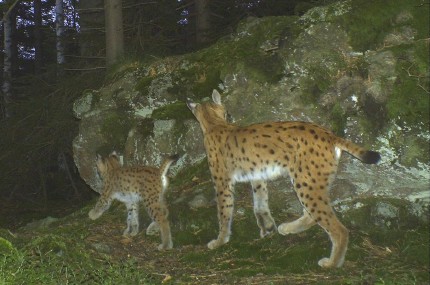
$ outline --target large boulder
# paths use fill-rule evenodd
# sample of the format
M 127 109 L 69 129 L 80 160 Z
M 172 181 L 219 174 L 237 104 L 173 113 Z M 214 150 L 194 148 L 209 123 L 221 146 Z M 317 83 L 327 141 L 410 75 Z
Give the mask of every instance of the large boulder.
M 381 152 L 383 161 L 377 166 L 367 166 L 344 156 L 336 189 L 345 189 L 349 196 L 340 191 L 333 191 L 334 199 L 339 202 L 346 200 L 351 196 L 382 195 L 429 203 L 429 139 L 428 40 L 428 17 L 416 4 L 396 1 L 384 4 L 382 15 L 380 4 L 369 1 L 340 1 L 323 7 L 313 8 L 301 17 L 291 16 L 244 19 L 239 25 L 235 33 L 221 39 L 212 46 L 194 53 L 141 63 L 136 62 L 122 65 L 101 90 L 89 90 L 75 103 L 74 110 L 77 118 L 81 120 L 79 133 L 73 144 L 76 164 L 83 179 L 96 191 L 100 191 L 100 182 L 96 173 L 94 159 L 97 153 L 105 155 L 114 150 L 123 155 L 125 164 L 141 164 L 158 165 L 165 155 L 178 153 L 183 156 L 173 169 L 174 173 L 202 160 L 205 156 L 200 128 L 185 104 L 187 96 L 196 101 L 208 100 L 213 88 L 220 90 L 229 113 L 237 124 L 246 124 L 270 120 L 297 120 L 312 121 L 330 128 L 339 135 Z

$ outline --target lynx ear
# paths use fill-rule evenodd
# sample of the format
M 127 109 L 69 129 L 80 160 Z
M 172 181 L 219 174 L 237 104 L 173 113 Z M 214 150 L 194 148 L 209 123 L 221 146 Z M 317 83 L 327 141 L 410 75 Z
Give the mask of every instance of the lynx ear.
M 214 102 L 215 103 L 219 105 L 222 105 L 221 100 L 221 96 L 217 90 L 215 89 L 214 89 L 212 94 L 212 98 Z

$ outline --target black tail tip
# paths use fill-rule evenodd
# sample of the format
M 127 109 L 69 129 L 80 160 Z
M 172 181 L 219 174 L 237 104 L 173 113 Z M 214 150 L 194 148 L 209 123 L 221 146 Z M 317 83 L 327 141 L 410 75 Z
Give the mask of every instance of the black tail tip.
M 375 164 L 379 162 L 381 158 L 381 157 L 380 153 L 373 151 L 368 151 L 362 156 L 362 160 L 364 163 L 371 164 Z

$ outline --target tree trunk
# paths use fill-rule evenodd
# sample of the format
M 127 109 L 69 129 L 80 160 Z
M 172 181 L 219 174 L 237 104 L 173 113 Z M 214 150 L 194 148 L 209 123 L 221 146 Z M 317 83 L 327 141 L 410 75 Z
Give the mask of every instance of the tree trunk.
M 42 39 L 42 5 L 41 0 L 34 0 L 34 38 L 35 42 L 34 47 L 35 45 L 35 74 L 40 74 L 40 73 L 42 69 L 43 60 Z
M 196 18 L 196 41 L 197 45 L 202 45 L 208 43 L 210 39 L 209 40 L 210 19 L 209 0 L 195 0 Z
M 105 19 L 106 41 L 106 61 L 107 67 L 117 62 L 124 54 L 123 26 L 122 19 L 122 0 L 105 0 Z
M 11 92 L 12 84 L 12 73 L 13 65 L 12 67 L 13 57 L 13 48 L 12 44 L 13 38 L 13 29 L 14 31 L 13 23 L 15 23 L 12 17 L 16 17 L 14 10 L 14 7 L 17 2 L 6 12 L 5 11 L 2 21 L 3 21 L 4 39 L 4 54 L 3 73 L 2 96 L 3 94 L 2 103 L 2 115 L 4 118 L 8 118 L 12 116 L 12 113 L 10 109 L 10 104 L 12 100 L 12 90 Z
M 56 41 L 57 63 L 57 78 L 58 78 L 62 77 L 63 73 L 63 66 L 65 62 L 64 49 L 63 39 L 64 29 L 64 19 L 63 0 L 56 0 L 56 10 L 55 8 L 56 18 L 55 22 L 56 24 Z
M 104 18 L 103 0 L 81 0 L 76 4 L 78 5 L 79 21 L 80 28 L 79 39 L 80 55 L 84 58 L 86 58 L 86 64 L 99 65 L 99 63 L 90 59 L 96 56 L 100 57 L 105 55 Z

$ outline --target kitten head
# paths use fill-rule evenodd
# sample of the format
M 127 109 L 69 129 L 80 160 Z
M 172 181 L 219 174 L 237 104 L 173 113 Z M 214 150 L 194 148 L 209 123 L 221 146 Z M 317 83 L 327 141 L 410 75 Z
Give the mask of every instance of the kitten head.
M 103 158 L 99 155 L 97 155 L 96 163 L 98 172 L 101 177 L 103 177 L 109 172 L 119 168 L 122 166 L 121 163 L 120 159 L 116 152 L 114 150 L 107 158 Z

